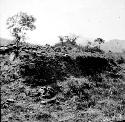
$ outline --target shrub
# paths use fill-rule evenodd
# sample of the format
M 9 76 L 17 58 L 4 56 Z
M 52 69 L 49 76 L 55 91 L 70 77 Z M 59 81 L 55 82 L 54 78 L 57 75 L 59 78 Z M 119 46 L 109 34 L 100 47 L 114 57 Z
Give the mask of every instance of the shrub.
M 63 64 L 60 63 L 62 62 L 59 62 L 57 58 L 48 57 L 44 56 L 40 56 L 42 57 L 36 57 L 35 59 L 31 60 L 28 61 L 21 64 L 20 67 L 22 76 L 26 79 L 25 82 L 25 83 L 29 83 L 27 84 L 34 86 L 41 85 L 41 86 L 53 83 L 56 83 L 57 80 L 63 80 L 66 74 L 65 73 L 63 69 Z
M 67 80 L 61 83 L 62 89 L 63 94 L 68 98 L 70 98 L 74 96 L 74 95 L 79 97 L 80 99 L 84 99 L 88 100 L 90 95 L 89 92 L 89 91 L 92 87 L 92 84 L 85 78 L 79 78 L 69 77 L 71 78 L 67 78 Z

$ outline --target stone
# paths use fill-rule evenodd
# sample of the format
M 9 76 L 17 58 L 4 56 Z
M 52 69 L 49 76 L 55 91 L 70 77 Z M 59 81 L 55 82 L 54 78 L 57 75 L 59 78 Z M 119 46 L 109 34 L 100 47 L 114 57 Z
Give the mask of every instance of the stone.
M 14 52 L 12 52 L 9 57 L 10 62 L 11 61 L 14 61 L 15 57 L 16 57 Z

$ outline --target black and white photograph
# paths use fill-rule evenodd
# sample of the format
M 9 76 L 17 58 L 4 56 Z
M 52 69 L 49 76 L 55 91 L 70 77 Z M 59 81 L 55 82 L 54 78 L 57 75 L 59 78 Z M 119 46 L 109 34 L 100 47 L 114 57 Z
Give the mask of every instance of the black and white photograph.
M 1 122 L 124 122 L 125 120 L 125 0 L 0 0 L 0 76 L 1 108 Z

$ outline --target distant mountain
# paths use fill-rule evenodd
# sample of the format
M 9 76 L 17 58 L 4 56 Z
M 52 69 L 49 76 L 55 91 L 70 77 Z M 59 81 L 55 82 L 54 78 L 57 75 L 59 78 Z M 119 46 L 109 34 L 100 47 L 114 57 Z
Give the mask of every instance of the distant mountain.
M 6 46 L 12 43 L 14 43 L 14 41 L 9 39 L 1 38 L 0 36 L 0 46 Z
M 101 49 L 102 49 L 107 52 L 110 50 L 110 51 L 115 52 L 123 52 L 121 51 L 125 50 L 125 40 L 113 39 L 114 40 L 107 41 L 103 44 L 101 45 Z M 93 45 L 95 45 L 97 44 L 93 42 L 95 40 L 91 38 L 79 38 L 77 41 L 77 43 L 83 46 L 87 45 L 88 42 L 92 42 L 92 46 Z
M 122 40 L 115 39 L 108 41 L 104 43 L 101 47 L 103 50 L 107 51 L 111 50 L 109 51 L 116 52 L 123 52 L 121 51 L 125 50 L 125 40 Z

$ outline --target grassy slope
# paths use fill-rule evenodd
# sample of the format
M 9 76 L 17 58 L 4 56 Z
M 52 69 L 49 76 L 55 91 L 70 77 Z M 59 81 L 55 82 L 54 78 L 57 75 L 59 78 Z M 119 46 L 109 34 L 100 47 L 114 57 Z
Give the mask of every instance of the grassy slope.
M 4 58 L 1 58 L 1 93 L 1 113 L 3 122 L 14 122 L 18 121 L 27 122 L 54 122 L 58 121 L 77 122 L 89 121 L 96 122 L 106 121 L 125 120 L 125 100 L 125 81 L 125 62 L 113 54 L 108 54 L 92 53 L 88 52 L 80 53 L 74 48 L 68 52 L 68 56 L 63 55 L 66 53 L 64 50 L 61 52 L 55 53 L 52 48 L 48 47 L 39 47 L 23 46 L 24 49 L 21 49 L 20 57 L 14 61 L 10 62 L 7 57 L 9 56 L 4 54 Z M 54 86 L 55 90 L 57 91 L 56 96 L 56 101 L 46 104 L 45 105 L 41 103 L 42 98 L 38 94 L 37 88 L 42 85 L 50 85 Z M 40 74 L 36 74 L 39 72 L 43 73 L 43 71 L 47 71 L 44 73 L 49 73 L 47 78 L 47 76 L 43 78 Z M 60 79 L 58 72 L 63 73 L 65 79 Z M 101 66 L 104 65 L 108 67 L 108 69 Z M 27 73 L 32 71 L 32 75 Z M 98 65 L 94 65 L 95 61 Z M 111 63 L 111 67 L 107 65 Z M 98 71 L 93 75 L 94 71 Z M 117 62 L 120 60 L 119 65 Z M 24 67 L 28 65 L 28 68 Z M 48 66 L 51 67 L 48 70 Z M 104 63 L 100 63 L 99 60 L 102 62 Z M 22 70 L 21 75 L 20 70 Z M 118 64 L 116 65 L 112 63 Z M 22 69 L 22 65 L 24 66 Z M 3 55 L 0 56 L 3 57 Z M 44 68 L 44 70 L 41 69 Z

